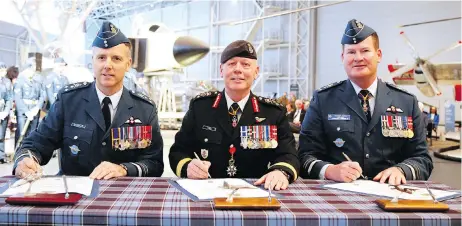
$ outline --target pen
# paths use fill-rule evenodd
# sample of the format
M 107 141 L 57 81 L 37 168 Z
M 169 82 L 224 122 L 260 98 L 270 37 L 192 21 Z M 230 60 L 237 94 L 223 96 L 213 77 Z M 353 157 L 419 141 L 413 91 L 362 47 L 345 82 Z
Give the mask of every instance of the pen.
M 435 204 L 436 203 L 438 202 L 436 198 L 432 192 L 429 188 L 427 184 L 428 183 L 425 183 L 426 187 L 426 188 L 428 192 L 432 198 Z
M 342 153 L 347 160 L 351 162 L 353 161 L 343 152 Z M 364 179 L 366 179 L 364 175 L 363 174 L 359 175 Z
M 29 158 L 30 158 L 35 161 L 35 159 L 32 154 L 30 150 L 26 150 L 28 151 Z M 36 173 L 40 173 L 41 172 L 41 168 L 39 169 L 38 170 Z
M 197 160 L 202 161 L 195 152 L 194 153 L 194 154 Z M 207 172 L 208 176 L 208 178 L 211 178 L 210 174 Z
M 65 199 L 68 199 L 69 198 L 68 187 L 67 183 L 67 179 L 65 175 L 63 175 L 63 178 L 65 190 L 66 194 L 65 192 Z
M 271 185 L 271 180 L 270 182 L 268 190 L 269 192 L 268 199 L 268 203 L 271 203 L 272 199 L 272 195 L 271 190 L 272 186 Z

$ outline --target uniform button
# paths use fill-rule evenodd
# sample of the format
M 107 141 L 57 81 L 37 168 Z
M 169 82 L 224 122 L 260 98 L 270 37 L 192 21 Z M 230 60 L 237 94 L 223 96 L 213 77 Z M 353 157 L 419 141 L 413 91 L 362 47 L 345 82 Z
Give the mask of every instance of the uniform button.
M 365 157 L 368 158 L 369 158 L 369 154 L 366 154 Z
M 365 135 L 369 137 L 370 136 L 370 132 L 366 132 L 368 133 Z
M 206 138 L 205 137 L 204 142 L 208 142 L 208 139 Z
M 340 131 L 340 127 L 337 127 L 337 131 Z
M 102 142 L 102 145 L 105 146 L 106 144 L 106 142 Z
M 74 136 L 74 139 L 78 139 L 78 136 Z

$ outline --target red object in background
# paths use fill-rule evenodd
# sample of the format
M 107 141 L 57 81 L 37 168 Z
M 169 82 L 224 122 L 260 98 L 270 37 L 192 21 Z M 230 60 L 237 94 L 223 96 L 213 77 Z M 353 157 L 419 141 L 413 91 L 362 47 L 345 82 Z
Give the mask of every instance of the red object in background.
M 460 84 L 454 86 L 455 90 L 455 100 L 458 101 L 462 101 L 462 85 Z

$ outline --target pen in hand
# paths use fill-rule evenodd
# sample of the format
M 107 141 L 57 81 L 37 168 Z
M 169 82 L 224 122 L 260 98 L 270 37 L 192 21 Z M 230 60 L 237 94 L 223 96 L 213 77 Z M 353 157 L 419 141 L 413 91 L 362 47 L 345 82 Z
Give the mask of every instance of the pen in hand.
M 342 153 L 347 160 L 348 161 L 352 162 L 352 161 L 343 151 Z M 366 179 L 364 175 L 362 173 L 360 174 L 361 178 Z
M 194 153 L 194 154 L 197 160 L 202 161 L 195 152 Z M 211 178 L 210 174 L 207 172 L 208 176 L 208 178 Z

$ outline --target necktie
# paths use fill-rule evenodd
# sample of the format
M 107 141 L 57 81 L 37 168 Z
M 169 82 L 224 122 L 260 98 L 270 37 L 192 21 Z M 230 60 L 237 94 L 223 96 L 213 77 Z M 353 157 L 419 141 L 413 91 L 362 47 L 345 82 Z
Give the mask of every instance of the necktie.
M 230 107 L 229 109 L 229 113 L 233 128 L 234 127 L 236 127 L 238 122 L 238 112 L 240 111 L 240 107 L 239 106 L 237 103 L 233 103 Z
M 371 113 L 370 109 L 369 100 L 371 97 L 371 93 L 367 90 L 361 90 L 357 97 L 359 97 L 361 101 L 361 105 L 364 112 L 367 118 L 368 122 L 370 122 L 371 118 Z
M 111 124 L 111 116 L 109 106 L 110 103 L 111 105 L 111 101 L 109 97 L 105 97 L 103 100 L 103 105 L 102 112 L 104 117 L 106 128 L 106 130 L 108 130 Z

